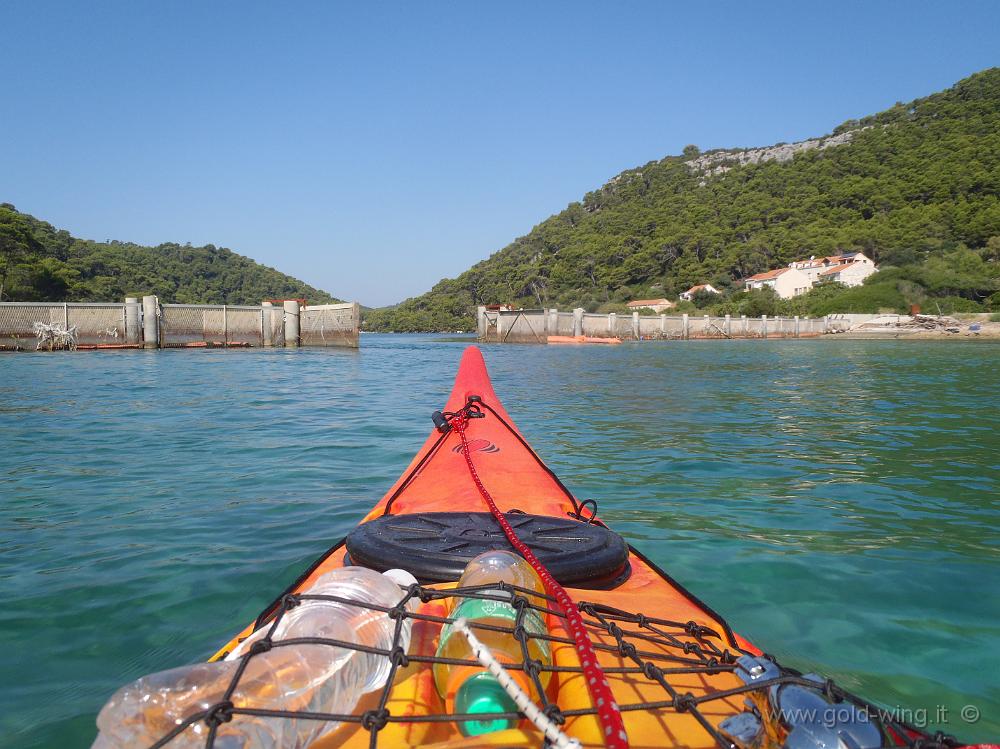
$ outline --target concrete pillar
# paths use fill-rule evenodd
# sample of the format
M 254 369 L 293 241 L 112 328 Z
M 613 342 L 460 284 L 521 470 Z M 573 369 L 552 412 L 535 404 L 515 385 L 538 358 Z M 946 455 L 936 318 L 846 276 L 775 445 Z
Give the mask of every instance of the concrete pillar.
M 262 346 L 267 347 L 271 347 L 274 345 L 272 333 L 273 327 L 273 318 L 274 308 L 271 302 L 264 301 L 261 305 L 261 334 Z
M 608 313 L 608 330 L 609 334 L 613 335 L 616 330 L 616 317 L 617 317 L 616 313 Z
M 126 297 L 124 309 L 125 323 L 125 343 L 129 345 L 137 345 L 141 342 L 140 309 L 138 298 L 132 297 Z
M 637 310 L 632 313 L 632 322 L 633 336 L 637 341 L 641 339 L 640 332 L 640 325 L 639 314 Z
M 553 308 L 548 311 L 546 331 L 548 335 L 558 335 L 558 326 L 559 316 L 558 309 Z
M 824 334 L 829 333 L 829 315 L 825 315 L 827 316 L 824 316 L 823 328 L 823 332 Z
M 661 335 L 666 335 L 666 315 L 661 313 L 660 318 L 660 329 Z
M 703 330 L 704 331 L 703 335 L 707 337 L 710 333 L 710 315 L 704 315 L 704 319 Z
M 480 340 L 485 340 L 487 328 L 486 307 L 481 305 L 477 307 L 477 338 Z
M 143 346 L 147 349 L 152 349 L 159 348 L 160 344 L 159 317 L 159 303 L 156 295 L 148 295 L 143 297 L 142 301 L 143 319 Z
M 286 300 L 283 302 L 284 320 L 284 327 L 285 347 L 298 347 L 300 335 L 300 310 L 299 303 L 294 300 Z
M 749 324 L 748 319 L 746 315 L 741 315 L 742 323 L 742 331 L 743 337 L 749 337 Z
M 726 314 L 724 318 L 724 331 L 727 336 L 732 336 L 731 329 L 731 314 Z
M 361 306 L 359 302 L 353 302 L 351 309 L 351 331 L 348 345 L 354 348 L 360 348 Z
M 682 313 L 682 336 L 685 340 L 689 338 L 689 317 L 688 313 Z
M 228 312 L 227 305 L 223 304 L 223 339 L 224 345 L 228 345 Z
M 767 322 L 767 315 L 762 315 L 762 337 L 766 339 L 768 335 Z
M 573 311 L 573 335 L 578 337 L 583 335 L 583 320 L 584 308 L 575 308 Z
M 800 337 L 800 324 L 799 317 L 797 314 L 794 318 L 794 335 L 796 338 Z

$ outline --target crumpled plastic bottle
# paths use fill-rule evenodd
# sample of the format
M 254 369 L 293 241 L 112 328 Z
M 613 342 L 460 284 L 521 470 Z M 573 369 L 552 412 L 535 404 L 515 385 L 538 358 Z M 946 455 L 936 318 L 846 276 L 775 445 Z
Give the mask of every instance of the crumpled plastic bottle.
M 319 643 L 277 646 L 251 657 L 231 698 L 234 707 L 241 707 L 351 714 L 361 695 L 384 686 L 392 665 L 387 657 Z M 92 749 L 150 746 L 193 715 L 204 712 L 221 701 L 245 652 L 267 634 L 264 628 L 245 641 L 223 661 L 195 664 L 148 675 L 118 690 L 100 712 L 97 721 L 100 732 Z M 397 622 L 382 611 L 338 602 L 306 600 L 283 615 L 272 641 L 304 637 L 321 637 L 391 650 Z M 221 749 L 249 747 L 303 747 L 340 724 L 313 720 L 238 715 L 218 726 L 215 745 Z M 404 570 L 391 570 L 384 574 L 365 568 L 349 567 L 329 571 L 303 594 L 332 595 L 386 607 L 396 606 L 405 594 L 401 589 L 417 581 Z M 172 749 L 204 746 L 209 728 L 203 719 L 189 725 L 167 745 Z M 408 648 L 412 621 L 404 618 L 399 645 Z M 411 599 L 407 609 L 414 610 L 419 602 Z

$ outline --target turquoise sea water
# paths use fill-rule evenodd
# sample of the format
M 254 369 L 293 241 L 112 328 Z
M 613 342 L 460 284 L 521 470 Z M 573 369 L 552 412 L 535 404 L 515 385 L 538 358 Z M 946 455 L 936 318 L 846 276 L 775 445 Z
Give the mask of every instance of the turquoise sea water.
M 732 622 L 736 629 L 790 665 L 826 673 L 851 689 L 908 714 L 967 740 L 1000 738 L 1000 690 L 996 674 L 1000 637 L 1000 346 L 988 342 L 814 341 L 679 342 L 605 347 L 487 346 L 484 350 L 498 393 L 528 439 L 578 496 L 597 499 L 604 519 Z M 443 404 L 466 339 L 364 335 L 361 349 L 27 354 L 0 356 L 0 735 L 0 746 L 87 747 L 95 735 L 94 714 L 115 688 L 141 674 L 205 658 L 256 614 L 309 562 L 348 531 L 399 475 L 432 426 L 428 414 Z M 970 705 L 982 715 L 976 723 L 962 720 L 961 710 Z

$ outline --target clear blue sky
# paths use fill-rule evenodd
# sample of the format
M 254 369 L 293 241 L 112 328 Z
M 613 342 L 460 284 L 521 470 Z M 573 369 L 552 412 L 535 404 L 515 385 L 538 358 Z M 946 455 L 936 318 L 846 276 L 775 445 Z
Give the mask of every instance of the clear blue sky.
M 666 2 L 486 3 L 178 2 L 0 2 L 0 52 L 4 81 L 0 98 L 0 200 L 81 236 L 155 244 L 166 240 L 226 246 L 340 296 L 379 306 L 421 293 L 442 277 L 456 275 L 624 169 L 679 152 L 689 142 L 703 147 L 752 146 L 822 135 L 843 121 L 939 90 L 976 71 L 1000 63 L 1000 2 L 902 1 L 672 4 Z

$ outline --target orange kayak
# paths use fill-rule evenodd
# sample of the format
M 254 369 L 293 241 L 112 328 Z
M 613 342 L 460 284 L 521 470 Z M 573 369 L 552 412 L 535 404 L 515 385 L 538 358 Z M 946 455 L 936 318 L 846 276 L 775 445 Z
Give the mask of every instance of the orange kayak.
M 467 458 L 509 522 L 563 586 L 580 610 L 617 703 L 632 747 L 788 747 L 803 749 L 844 746 L 860 749 L 888 746 L 933 745 L 923 732 L 879 713 L 876 707 L 824 680 L 783 668 L 730 628 L 720 616 L 602 523 L 592 502 L 581 503 L 542 461 L 515 426 L 495 393 L 479 349 L 466 349 L 449 399 L 435 419 L 437 425 L 401 477 L 346 539 L 330 549 L 213 657 L 219 660 L 272 620 L 291 595 L 303 591 L 328 570 L 354 564 L 381 570 L 403 566 L 418 577 L 421 595 L 406 659 L 398 660 L 385 691 L 363 696 L 356 717 L 320 739 L 314 746 L 539 747 L 544 739 L 528 719 L 509 729 L 466 738 L 449 719 L 431 674 L 439 636 L 464 562 L 484 549 L 510 547 L 485 506 L 483 496 L 471 475 Z M 568 736 L 586 746 L 604 746 L 602 733 L 564 617 L 550 600 L 537 602 L 546 619 L 552 655 L 551 675 L 541 693 L 532 695 Z M 447 424 L 448 414 L 471 414 L 464 428 L 466 442 Z

